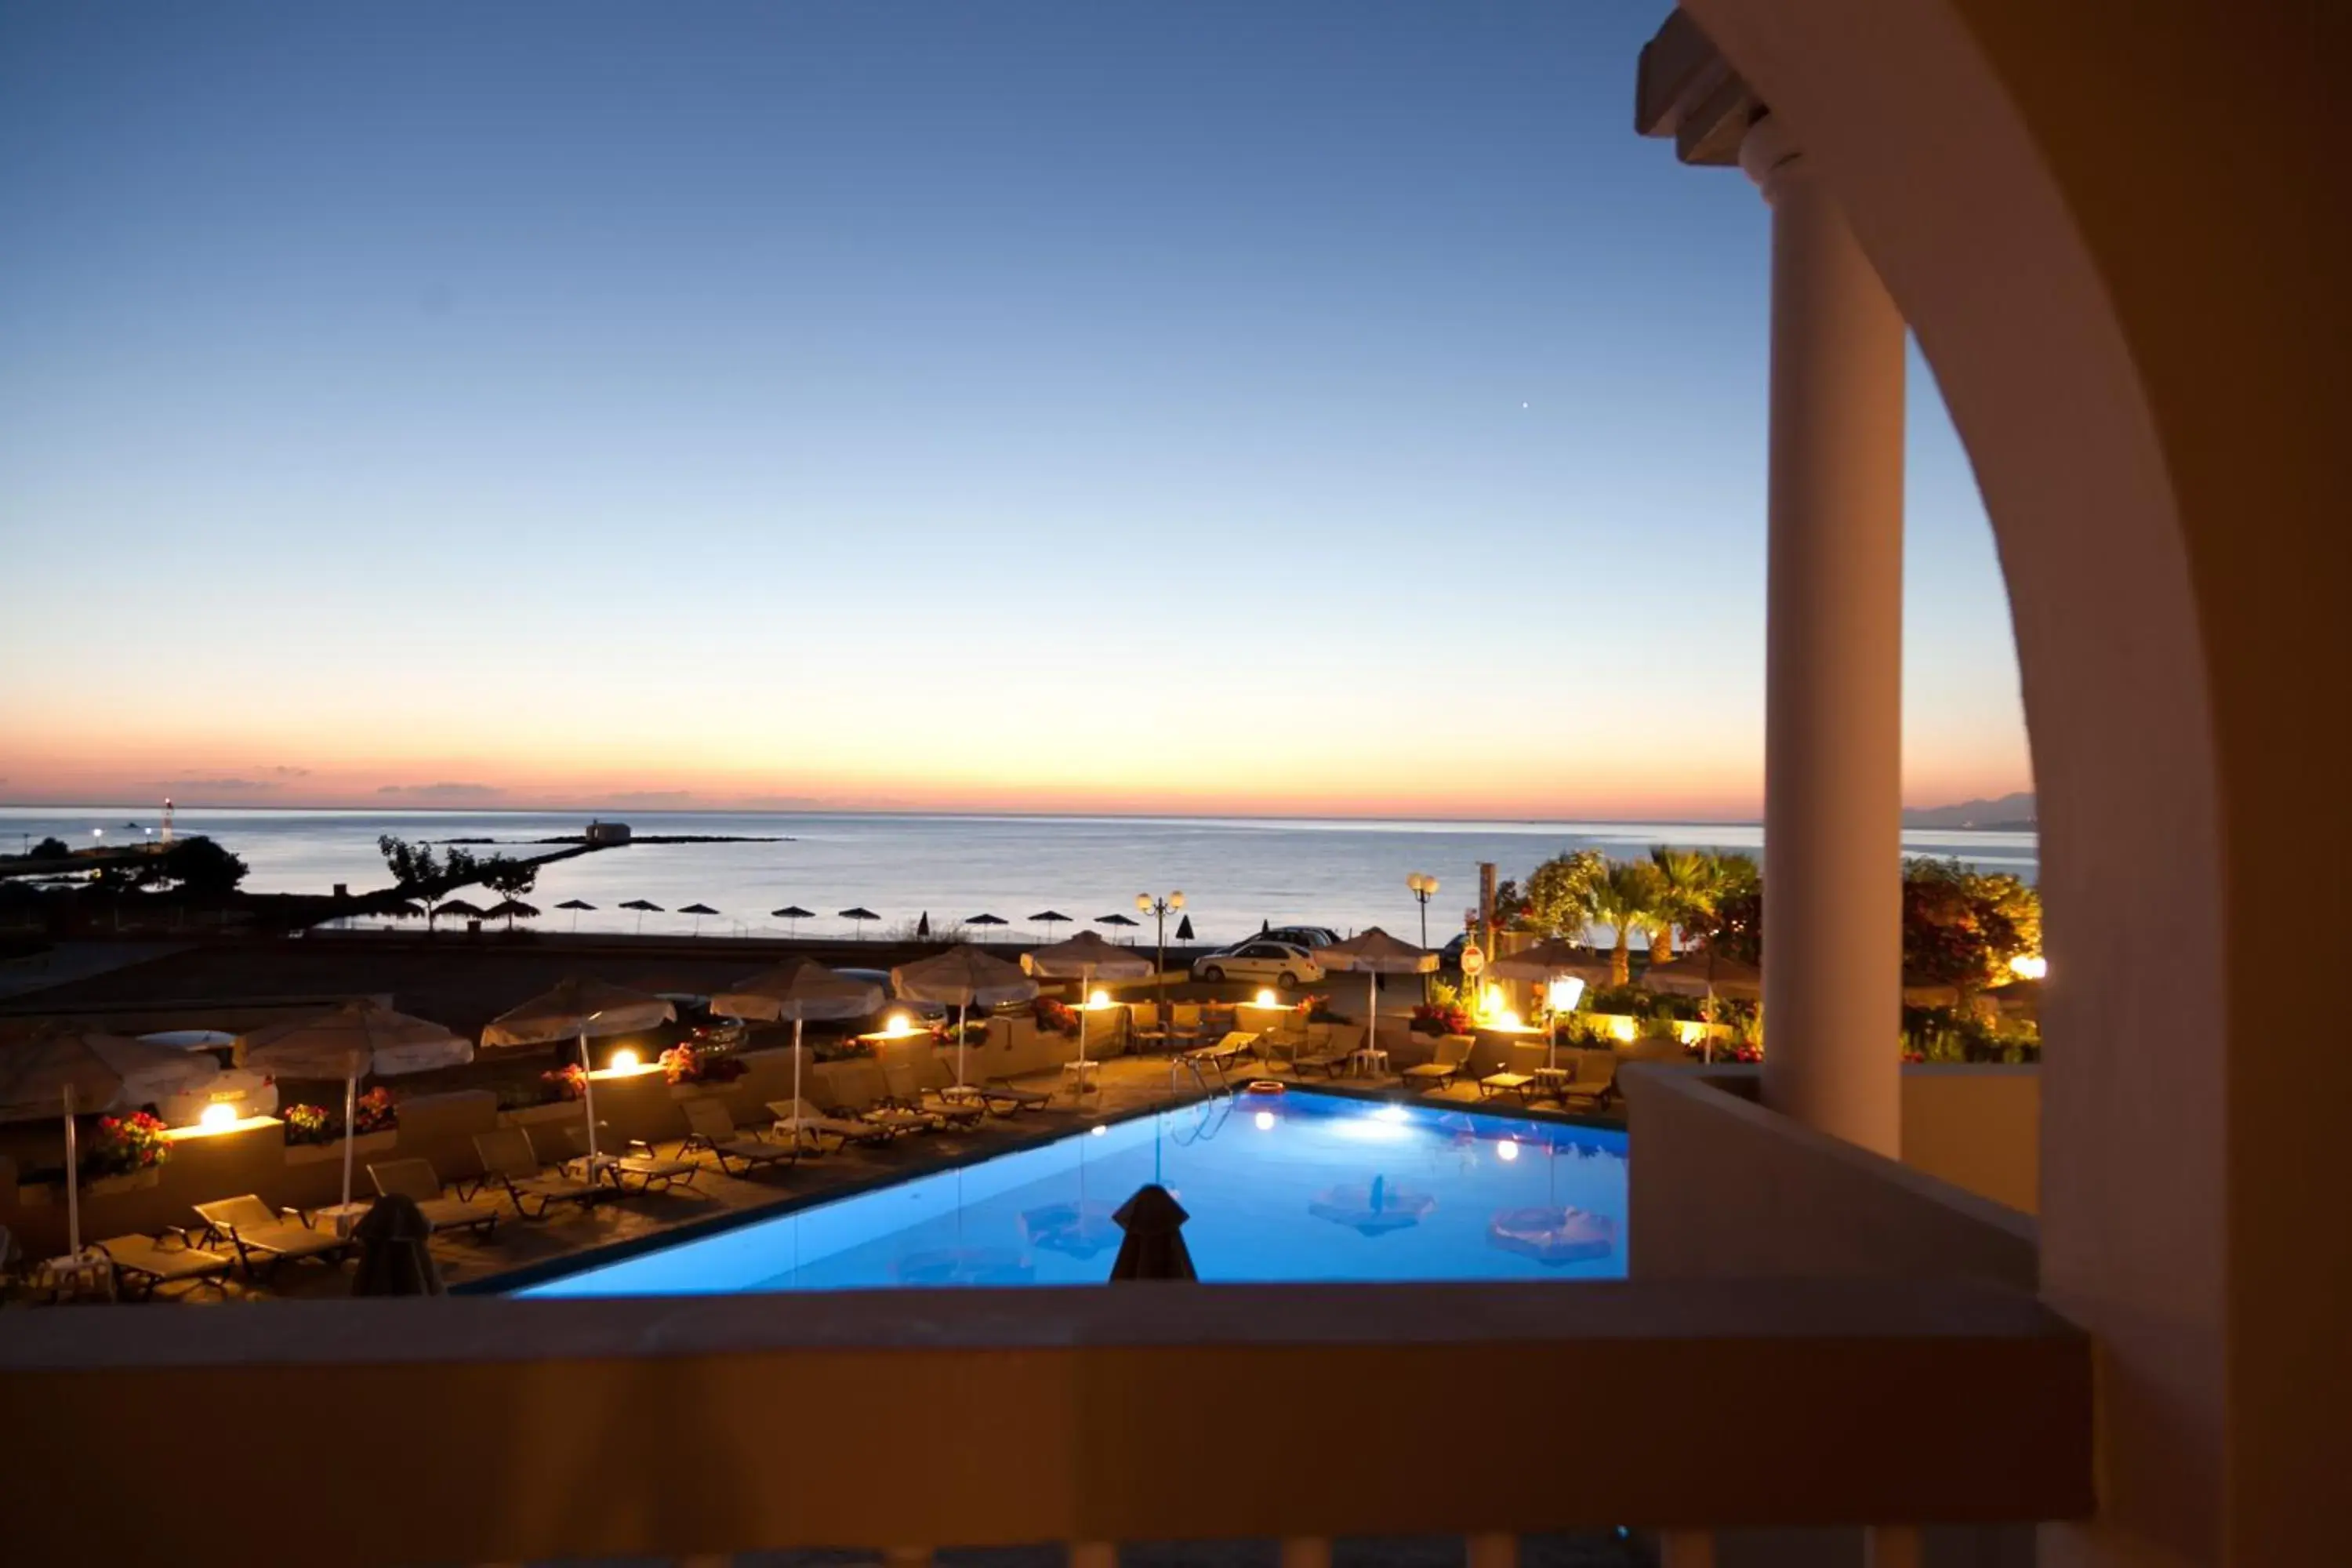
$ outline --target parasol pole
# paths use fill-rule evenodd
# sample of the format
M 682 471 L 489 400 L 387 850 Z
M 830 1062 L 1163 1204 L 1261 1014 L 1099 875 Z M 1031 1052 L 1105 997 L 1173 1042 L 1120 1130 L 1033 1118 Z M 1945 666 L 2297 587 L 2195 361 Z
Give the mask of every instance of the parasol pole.
M 357 1134 L 356 1121 L 356 1083 L 357 1074 L 354 1070 L 346 1079 L 345 1131 L 341 1179 L 341 1208 L 347 1211 L 352 1200 L 352 1186 L 354 1151 Z M 343 1215 L 338 1217 L 347 1223 L 349 1215 Z
M 1082 1101 L 1086 1092 L 1087 1083 L 1088 1011 L 1090 1006 L 1091 964 L 1082 964 L 1078 1015 L 1080 1018 L 1076 1098 Z
M 957 1088 L 961 1090 L 966 1087 L 966 1046 L 969 1001 L 959 1004 L 958 1021 Z
M 79 1258 L 80 1251 L 79 1208 L 79 1172 L 77 1131 L 74 1114 L 75 1091 L 71 1083 L 68 1081 L 62 1091 L 67 1171 L 66 1175 L 68 1197 L 69 1258 Z
M 590 1055 L 589 1037 L 583 1024 L 578 1041 L 583 1077 L 583 1100 L 587 1121 L 588 1180 L 593 1184 L 596 1179 L 597 1168 L 596 1119 L 593 1106 L 593 1065 Z

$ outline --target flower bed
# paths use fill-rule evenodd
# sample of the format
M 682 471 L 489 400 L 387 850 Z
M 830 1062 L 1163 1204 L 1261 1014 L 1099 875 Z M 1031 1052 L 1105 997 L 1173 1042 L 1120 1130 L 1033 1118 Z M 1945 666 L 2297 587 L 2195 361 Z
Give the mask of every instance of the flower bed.
M 101 1117 L 81 1161 L 82 1173 L 89 1177 L 123 1176 L 160 1167 L 171 1159 L 172 1146 L 164 1137 L 165 1124 L 158 1118 L 142 1110 L 121 1117 Z

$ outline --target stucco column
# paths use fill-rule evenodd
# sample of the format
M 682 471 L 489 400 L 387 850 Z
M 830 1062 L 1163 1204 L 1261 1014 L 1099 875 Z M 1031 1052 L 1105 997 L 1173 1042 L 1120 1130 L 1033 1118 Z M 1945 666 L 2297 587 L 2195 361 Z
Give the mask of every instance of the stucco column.
M 1738 157 L 1773 209 L 1769 433 L 1764 988 L 1767 1045 L 1762 1079 L 1767 1103 L 1812 1127 L 1892 1157 L 1900 1153 L 1900 721 L 1905 323 L 1836 204 L 1775 121 L 1768 115 L 1748 131 Z

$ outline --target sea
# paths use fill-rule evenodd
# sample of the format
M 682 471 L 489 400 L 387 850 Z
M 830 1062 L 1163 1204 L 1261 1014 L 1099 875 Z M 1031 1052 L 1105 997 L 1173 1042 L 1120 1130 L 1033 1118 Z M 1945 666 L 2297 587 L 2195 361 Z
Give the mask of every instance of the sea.
M 1348 935 L 1372 925 L 1417 941 L 1424 911 L 1405 884 L 1414 871 L 1438 878 L 1439 890 L 1425 910 L 1432 942 L 1458 931 L 1476 900 L 1481 861 L 1515 879 L 1563 850 L 1592 847 L 1620 859 L 1643 856 L 1655 844 L 1762 853 L 1760 824 L 1446 821 L 1306 818 L 677 812 L 625 814 L 637 836 L 727 838 L 729 842 L 631 844 L 546 866 L 528 900 L 541 910 L 541 929 L 709 935 L 865 937 L 907 934 L 923 919 L 942 937 L 987 914 L 1006 922 L 960 932 L 1008 942 L 1055 940 L 1088 926 L 1112 937 L 1156 941 L 1155 915 L 1137 911 L 1136 896 L 1183 894 L 1183 908 L 1166 916 L 1170 942 L 1189 919 L 1192 942 L 1238 941 L 1267 923 L 1318 923 Z M 176 832 L 209 836 L 247 862 L 249 891 L 328 893 L 340 882 L 357 894 L 390 884 L 377 842 L 383 834 L 522 857 L 561 847 L 539 841 L 583 832 L 589 812 L 184 808 L 176 815 Z M 0 846 L 16 852 L 51 834 L 77 846 L 144 841 L 162 826 L 155 806 L 0 807 Z M 1955 858 L 1980 869 L 2036 877 L 2036 837 L 2029 832 L 1906 830 L 1902 853 Z M 661 905 L 660 913 L 622 910 L 632 900 Z M 802 921 L 772 912 L 793 905 L 814 912 Z M 852 907 L 874 911 L 873 922 L 843 918 Z M 678 912 L 697 902 L 719 913 L 698 916 Z M 1112 914 L 1139 922 L 1133 928 L 1098 921 Z M 485 904 L 496 897 L 473 889 L 461 895 Z M 559 911 L 567 900 L 594 908 Z

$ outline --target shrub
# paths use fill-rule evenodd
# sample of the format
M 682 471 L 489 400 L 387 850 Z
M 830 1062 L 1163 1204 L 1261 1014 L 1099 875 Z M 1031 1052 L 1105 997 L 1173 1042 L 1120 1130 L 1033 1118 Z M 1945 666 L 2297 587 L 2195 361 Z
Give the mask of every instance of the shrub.
M 1468 1035 L 1473 1027 L 1470 1015 L 1458 1005 L 1449 1006 L 1432 1002 L 1420 1005 L 1414 1008 L 1410 1026 L 1415 1033 Z
M 151 1113 L 140 1111 L 122 1117 L 101 1117 L 82 1163 L 87 1174 L 100 1176 L 121 1174 L 161 1166 L 170 1159 L 171 1146 L 163 1137 L 165 1123 Z
M 1036 1026 L 1042 1031 L 1057 1032 L 1067 1037 L 1076 1037 L 1079 1031 L 1079 1016 L 1074 1009 L 1053 998 L 1039 996 L 1034 1000 L 1033 1012 Z
M 691 1044 L 682 1043 L 660 1054 L 658 1060 L 669 1084 L 723 1084 L 742 1077 L 748 1070 L 747 1064 L 731 1055 L 698 1048 Z
M 568 1063 L 560 1068 L 543 1072 L 541 1078 L 555 1090 L 555 1098 L 563 1100 L 576 1100 L 583 1098 L 586 1089 L 586 1079 L 584 1069 L 577 1063 Z
M 357 1132 L 361 1135 L 396 1129 L 397 1124 L 396 1102 L 391 1089 L 378 1086 L 357 1097 L 355 1110 Z
M 325 1107 L 309 1104 L 297 1104 L 286 1108 L 281 1115 L 285 1127 L 284 1139 L 288 1145 L 302 1145 L 325 1143 L 333 1138 L 335 1119 Z

